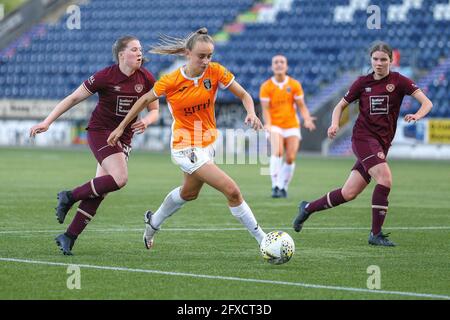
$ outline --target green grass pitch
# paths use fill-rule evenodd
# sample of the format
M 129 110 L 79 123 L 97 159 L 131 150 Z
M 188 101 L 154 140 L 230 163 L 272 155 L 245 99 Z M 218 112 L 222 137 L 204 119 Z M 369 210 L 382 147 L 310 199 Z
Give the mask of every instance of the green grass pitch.
M 398 246 L 394 248 L 371 247 L 366 243 L 371 221 L 370 205 L 374 182 L 353 202 L 313 215 L 299 235 L 292 230 L 291 225 L 299 200 L 312 200 L 343 184 L 353 163 L 353 159 L 337 159 L 299 156 L 288 199 L 270 199 L 270 177 L 260 175 L 260 165 L 220 165 L 239 185 L 244 196 L 265 231 L 285 230 L 295 239 L 296 253 L 289 263 L 277 266 L 265 263 L 260 256 L 256 242 L 230 213 L 223 195 L 206 185 L 196 201 L 189 203 L 168 220 L 156 236 L 154 249 L 147 252 L 142 242 L 143 212 L 148 209 L 156 210 L 168 192 L 182 183 L 182 171 L 172 163 L 169 155 L 133 151 L 129 163 L 129 182 L 124 189 L 109 195 L 75 245 L 72 257 L 63 256 L 54 243 L 54 236 L 64 231 L 74 214 L 72 208 L 63 226 L 57 223 L 54 213 L 57 192 L 77 186 L 89 180 L 95 172 L 95 160 L 86 147 L 79 150 L 53 150 L 0 148 L 0 299 L 178 299 L 182 300 L 225 299 L 278 299 L 285 300 L 320 299 L 450 299 L 450 167 L 449 162 L 390 160 L 394 183 L 390 196 L 389 212 L 383 229 Z M 368 289 L 372 274 L 368 272 L 369 266 L 379 266 L 380 289 Z M 74 274 L 68 272 L 68 265 L 79 266 L 79 289 L 68 286 Z

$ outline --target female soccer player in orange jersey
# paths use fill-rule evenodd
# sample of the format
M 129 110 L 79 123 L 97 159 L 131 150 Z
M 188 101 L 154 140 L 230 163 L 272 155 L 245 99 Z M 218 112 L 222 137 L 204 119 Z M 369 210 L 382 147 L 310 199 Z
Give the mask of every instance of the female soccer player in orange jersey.
M 296 156 L 300 147 L 301 134 L 300 131 L 300 122 L 297 115 L 297 105 L 304 120 L 304 126 L 311 131 L 315 130 L 314 117 L 311 117 L 308 109 L 305 103 L 303 90 L 300 82 L 287 75 L 288 68 L 287 59 L 284 55 L 277 55 L 272 58 L 272 66 L 273 76 L 262 84 L 260 90 L 260 99 L 263 111 L 264 125 L 270 136 L 271 147 L 270 170 L 272 182 L 272 198 L 286 198 L 288 186 L 294 174 Z M 283 155 L 285 152 L 285 160 L 283 164 Z
M 156 82 L 154 87 L 136 102 L 126 117 L 110 135 L 107 142 L 111 145 L 115 145 L 130 121 L 137 116 L 144 107 L 165 94 L 166 99 L 173 118 L 171 144 L 171 156 L 184 172 L 184 181 L 182 186 L 174 189 L 168 194 L 159 208 L 155 213 L 147 211 L 144 216 L 146 226 L 143 237 L 144 243 L 147 249 L 152 248 L 154 235 L 164 221 L 179 209 L 188 201 L 195 200 L 204 184 L 208 184 L 223 193 L 227 199 L 230 211 L 248 230 L 259 244 L 263 238 L 265 234 L 257 222 L 250 208 L 244 200 L 237 184 L 224 172 L 214 164 L 214 142 L 217 136 L 216 124 L 214 114 L 214 105 L 218 88 L 228 89 L 241 100 L 247 112 L 245 123 L 251 126 L 254 130 L 262 129 L 262 125 L 255 113 L 253 100 L 234 78 L 233 74 L 221 65 L 211 60 L 214 49 L 214 43 L 206 28 L 201 28 L 184 39 L 164 37 L 161 44 L 153 48 L 150 52 L 160 54 L 186 55 L 187 64 L 164 76 Z

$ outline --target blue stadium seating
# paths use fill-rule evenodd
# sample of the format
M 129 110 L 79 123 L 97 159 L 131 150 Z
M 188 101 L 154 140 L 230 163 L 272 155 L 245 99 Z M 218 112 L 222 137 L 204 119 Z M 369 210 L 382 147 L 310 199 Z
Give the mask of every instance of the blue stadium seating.
M 381 29 L 365 28 L 369 14 L 362 10 L 356 10 L 351 22 L 335 22 L 334 17 L 335 6 L 349 4 L 350 0 L 294 0 L 290 11 L 279 11 L 275 23 L 250 23 L 245 26 L 244 33 L 232 34 L 229 42 L 217 44 L 214 59 L 219 61 L 234 73 L 238 81 L 257 99 L 260 84 L 271 75 L 270 68 L 271 57 L 278 52 L 288 56 L 291 75 L 302 82 L 307 97 L 317 94 L 322 86 L 331 83 L 345 71 L 369 69 L 367 49 L 372 41 L 385 40 L 402 53 L 402 66 L 411 66 L 415 72 L 413 77 L 419 80 L 421 76 L 439 68 L 443 60 L 450 58 L 450 20 L 435 20 L 432 8 L 437 4 L 445 4 L 449 1 L 439 0 L 422 1 L 422 8 L 409 10 L 405 21 L 390 22 L 387 18 L 389 4 L 402 4 L 401 0 L 386 1 L 380 0 L 371 0 L 370 4 L 379 6 L 381 10 Z M 145 47 L 155 43 L 161 33 L 177 36 L 182 36 L 202 26 L 207 26 L 211 34 L 219 32 L 225 25 L 234 21 L 238 15 L 250 9 L 257 2 L 252 0 L 172 0 L 169 7 L 167 0 L 138 1 L 102 0 L 93 0 L 81 7 L 81 30 L 68 30 L 65 16 L 55 25 L 43 25 L 24 37 L 24 44 L 14 45 L 0 54 L 0 96 L 11 98 L 31 98 L 60 99 L 72 91 L 92 73 L 112 63 L 111 46 L 116 37 L 126 34 L 137 35 Z M 431 115 L 449 117 L 450 65 L 436 74 L 440 81 L 427 80 L 422 84 L 436 106 Z M 146 65 L 156 76 L 174 61 L 173 57 L 154 55 L 148 55 L 151 61 Z M 405 99 L 405 113 L 418 107 L 415 101 Z M 221 92 L 219 98 L 230 101 L 236 99 L 228 92 Z

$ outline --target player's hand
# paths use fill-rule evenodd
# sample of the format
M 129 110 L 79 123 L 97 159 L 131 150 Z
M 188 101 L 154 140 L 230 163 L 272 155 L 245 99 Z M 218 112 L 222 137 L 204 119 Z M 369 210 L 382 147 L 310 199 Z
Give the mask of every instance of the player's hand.
M 331 125 L 328 129 L 327 133 L 329 138 L 332 139 L 334 139 L 336 135 L 339 130 L 339 126 L 337 125 Z
M 304 127 L 310 131 L 312 131 L 316 129 L 316 127 L 314 123 L 314 122 L 316 119 L 316 117 L 312 117 L 309 119 L 304 121 Z
M 246 118 L 245 119 L 245 124 L 248 125 L 249 125 L 255 130 L 263 129 L 263 126 L 260 120 L 256 115 L 257 114 L 247 114 Z
M 132 124 L 131 128 L 133 132 L 134 133 L 141 134 L 145 131 L 149 124 L 143 119 L 140 119 L 136 121 L 136 122 Z
M 47 131 L 49 127 L 45 122 L 40 122 L 42 123 L 37 124 L 30 128 L 30 131 L 29 136 L 31 137 L 35 137 L 36 135 L 37 134 L 42 133 Z
M 404 120 L 409 123 L 414 121 L 415 122 L 419 120 L 420 118 L 414 114 L 407 114 L 406 116 L 405 114 Z
M 109 136 L 107 140 L 108 145 L 113 146 L 115 146 L 119 140 L 119 139 L 122 135 L 124 130 L 119 127 L 117 127 Z

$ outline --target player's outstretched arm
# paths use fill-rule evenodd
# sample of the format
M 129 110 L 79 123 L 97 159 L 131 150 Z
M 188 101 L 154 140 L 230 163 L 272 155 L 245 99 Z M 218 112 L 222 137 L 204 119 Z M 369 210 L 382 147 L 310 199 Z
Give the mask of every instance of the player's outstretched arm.
M 342 112 L 348 105 L 347 101 L 345 99 L 341 99 L 340 101 L 335 107 L 332 114 L 332 119 L 330 127 L 328 129 L 328 133 L 327 131 L 328 136 L 330 139 L 334 139 L 339 129 L 339 124 Z
M 143 133 L 148 126 L 156 122 L 159 118 L 159 100 L 156 100 L 152 102 L 147 106 L 148 113 L 145 117 L 137 120 L 131 127 L 134 133 L 140 134 Z
M 267 101 L 263 101 L 261 100 L 262 113 L 264 122 L 264 127 L 266 130 L 270 130 L 271 123 L 271 119 L 269 111 L 269 102 Z
M 116 145 L 117 142 L 122 135 L 127 125 L 143 110 L 145 106 L 149 106 L 152 102 L 158 99 L 152 90 L 151 90 L 145 94 L 138 99 L 133 106 L 129 111 L 127 115 L 113 132 L 112 131 L 107 140 L 108 145 L 112 146 Z
M 86 90 L 82 83 L 75 91 L 58 103 L 52 111 L 46 118 L 45 120 L 36 125 L 31 128 L 29 133 L 30 137 L 34 137 L 38 134 L 47 131 L 51 124 L 57 119 L 64 113 L 71 108 L 77 104 L 91 96 L 92 94 Z
M 260 120 L 256 115 L 253 100 L 249 93 L 236 81 L 234 80 L 228 88 L 233 94 L 241 100 L 247 112 L 247 115 L 245 119 L 245 124 L 250 125 L 253 129 L 258 130 L 264 128 Z
M 304 120 L 304 127 L 310 131 L 312 131 L 316 129 L 314 122 L 317 118 L 311 116 L 308 108 L 303 97 L 302 97 L 295 99 L 295 101 Z
M 424 117 L 431 111 L 432 107 L 432 103 L 428 98 L 422 91 L 423 90 L 418 90 L 412 95 L 420 104 L 421 102 L 421 106 L 418 111 L 414 114 L 409 114 L 405 115 L 404 120 L 407 122 L 417 121 Z

